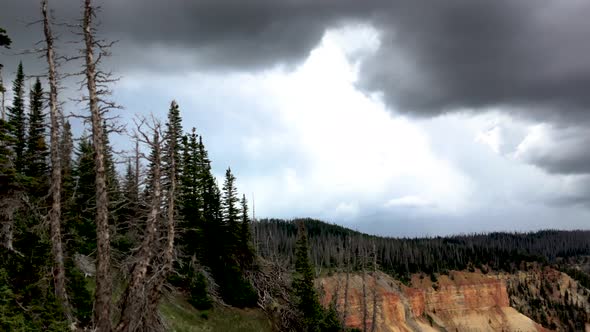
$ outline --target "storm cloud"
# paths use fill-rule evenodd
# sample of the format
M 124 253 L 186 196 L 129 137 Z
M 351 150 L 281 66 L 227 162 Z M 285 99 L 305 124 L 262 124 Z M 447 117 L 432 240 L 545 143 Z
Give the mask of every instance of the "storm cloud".
M 363 24 L 371 26 L 378 32 L 379 46 L 375 53 L 362 60 L 357 86 L 367 93 L 379 92 L 391 111 L 416 117 L 432 117 L 455 112 L 483 113 L 491 109 L 500 109 L 512 115 L 564 127 L 574 124 L 579 128 L 574 139 L 568 134 L 551 134 L 551 144 L 538 146 L 521 159 L 555 174 L 584 174 L 590 172 L 584 151 L 590 136 L 585 128 L 590 122 L 590 92 L 590 43 L 587 36 L 590 31 L 590 1 L 520 0 L 477 1 L 469 0 L 437 1 L 383 0 L 249 0 L 200 0 L 196 1 L 174 0 L 105 0 L 96 2 L 101 6 L 101 35 L 108 39 L 121 41 L 111 61 L 116 71 L 181 72 L 195 70 L 203 72 L 256 72 L 279 66 L 295 66 L 306 59 L 328 30 L 346 25 Z M 0 12 L 0 23 L 7 28 L 17 47 L 27 48 L 40 37 L 35 29 L 25 28 L 25 23 L 34 20 L 38 11 L 38 0 L 8 0 Z M 72 22 L 78 19 L 81 5 L 69 0 L 51 0 L 50 4 L 58 21 Z M 3 60 L 8 68 L 15 67 L 14 60 Z
M 169 1 L 149 0 L 97 1 L 101 6 L 101 32 L 106 38 L 121 40 L 124 52 L 117 55 L 119 60 L 131 65 L 171 70 L 177 63 L 163 63 L 162 52 L 181 53 L 186 65 L 193 65 L 202 70 L 258 70 L 281 64 L 293 64 L 304 60 L 321 39 L 327 29 L 356 22 L 373 25 L 380 34 L 381 46 L 375 55 L 365 61 L 361 69 L 361 86 L 367 90 L 382 92 L 386 102 L 400 111 L 423 116 L 431 116 L 458 110 L 479 110 L 491 107 L 512 107 L 531 116 L 559 121 L 587 119 L 590 96 L 587 92 L 590 80 L 590 44 L 587 40 L 590 24 L 587 15 L 590 11 L 590 3 L 583 1 L 556 2 L 547 0 L 501 1 L 480 1 L 460 0 L 437 2 L 398 0 L 331 0 L 323 1 L 301 0 L 259 0 L 245 1 L 231 0 Z M 19 40 L 20 29 L 13 24 L 20 13 L 35 13 L 38 1 L 24 0 L 5 7 L 0 15 L 1 21 L 9 23 L 15 39 Z M 71 22 L 76 19 L 81 8 L 72 1 L 56 0 L 50 2 L 58 19 Z

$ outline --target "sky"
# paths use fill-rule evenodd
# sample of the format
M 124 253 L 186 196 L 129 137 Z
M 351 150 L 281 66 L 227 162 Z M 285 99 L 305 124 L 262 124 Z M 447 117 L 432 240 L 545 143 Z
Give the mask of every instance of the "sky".
M 118 41 L 104 67 L 122 78 L 113 87 L 113 99 L 125 108 L 118 112 L 123 123 L 130 122 L 134 115 L 152 113 L 164 119 L 171 99 L 179 103 L 187 132 L 194 126 L 207 146 L 219 181 L 229 166 L 238 179 L 238 189 L 255 205 L 256 217 L 313 217 L 370 233 L 392 236 L 423 236 L 492 231 L 523 231 L 549 228 L 574 229 L 590 227 L 590 111 L 590 45 L 588 41 L 590 2 L 583 0 L 558 1 L 542 0 L 458 0 L 433 2 L 402 0 L 196 0 L 95 0 L 101 7 L 99 37 Z M 44 72 L 44 63 L 35 57 L 16 54 L 41 40 L 41 27 L 27 25 L 39 18 L 38 0 L 3 0 L 0 6 L 0 24 L 14 41 L 12 49 L 0 52 L 5 82 L 11 80 L 19 59 L 30 76 Z M 56 22 L 76 23 L 81 11 L 81 1 L 48 0 Z M 75 55 L 75 35 L 62 26 L 55 26 L 60 35 L 59 52 Z M 74 83 L 65 81 L 62 99 L 68 112 L 78 112 L 80 106 L 68 101 L 80 93 Z M 111 138 L 118 149 L 129 148 L 129 138 L 117 135 Z M 78 124 L 75 129 L 81 134 L 84 125 Z

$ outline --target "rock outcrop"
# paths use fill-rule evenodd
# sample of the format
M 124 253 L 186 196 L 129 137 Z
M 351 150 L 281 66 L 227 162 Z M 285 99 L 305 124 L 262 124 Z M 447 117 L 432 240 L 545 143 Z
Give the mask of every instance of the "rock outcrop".
M 323 293 L 322 301 L 325 306 L 334 301 L 340 313 L 346 311 L 346 326 L 362 329 L 365 324 L 368 331 L 381 331 L 385 332 L 402 331 L 546 331 L 541 326 L 511 307 L 505 279 L 499 276 L 492 276 L 479 273 L 459 272 L 451 272 L 449 276 L 442 276 L 433 281 L 427 276 L 414 275 L 410 287 L 404 285 L 385 274 L 378 272 L 374 275 L 369 274 L 364 277 L 365 290 L 363 294 L 363 276 L 356 274 L 350 275 L 348 285 L 348 298 L 344 298 L 346 282 L 346 276 L 341 274 L 323 278 L 319 280 Z M 372 303 L 376 303 L 374 316 Z M 376 301 L 372 300 L 375 293 Z

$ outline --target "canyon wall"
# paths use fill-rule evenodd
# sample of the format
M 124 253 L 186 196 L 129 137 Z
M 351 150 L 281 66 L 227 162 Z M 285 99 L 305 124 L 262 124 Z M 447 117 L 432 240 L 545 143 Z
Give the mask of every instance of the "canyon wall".
M 318 282 L 322 291 L 322 301 L 325 306 L 335 301 L 339 312 L 346 312 L 345 322 L 348 327 L 354 327 L 362 329 L 365 325 L 368 331 L 500 331 L 545 331 L 541 326 L 511 307 L 505 281 L 503 277 L 486 275 L 480 273 L 458 272 L 453 271 L 447 276 L 441 276 L 435 281 L 424 275 L 415 275 L 408 287 L 382 273 L 368 274 L 364 278 L 358 274 L 351 274 L 348 279 L 348 295 L 345 299 L 346 274 L 339 274 L 322 278 Z

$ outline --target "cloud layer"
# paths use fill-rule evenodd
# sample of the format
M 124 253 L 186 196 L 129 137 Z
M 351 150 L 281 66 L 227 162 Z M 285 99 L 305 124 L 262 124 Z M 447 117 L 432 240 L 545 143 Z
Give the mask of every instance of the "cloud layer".
M 202 70 L 259 70 L 282 64 L 300 64 L 318 44 L 326 31 L 331 28 L 359 23 L 372 25 L 380 35 L 380 48 L 374 56 L 366 60 L 360 71 L 360 83 L 366 90 L 382 92 L 386 102 L 400 111 L 425 116 L 466 109 L 475 111 L 493 107 L 509 107 L 538 118 L 565 121 L 586 120 L 590 97 L 586 88 L 590 83 L 590 45 L 586 42 L 590 24 L 586 17 L 590 3 L 580 0 L 561 2 L 547 0 L 499 1 L 463 0 L 428 3 L 421 1 L 399 0 L 333 0 L 323 1 L 301 0 L 254 0 L 245 2 L 236 0 L 163 1 L 155 0 L 97 1 L 101 6 L 101 32 L 107 38 L 122 41 L 116 60 L 126 66 L 183 71 L 190 67 Z M 10 0 L 3 7 L 0 18 L 8 27 L 16 42 L 29 41 L 34 33 L 18 24 L 36 17 L 38 3 L 33 0 Z M 52 0 L 50 4 L 59 20 L 72 21 L 78 17 L 80 6 L 68 0 Z

